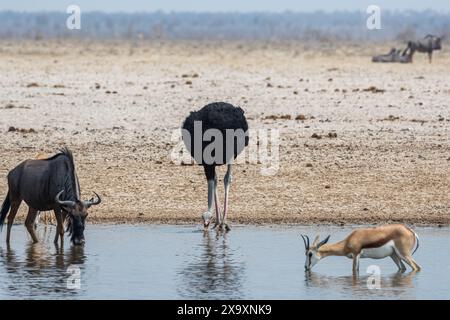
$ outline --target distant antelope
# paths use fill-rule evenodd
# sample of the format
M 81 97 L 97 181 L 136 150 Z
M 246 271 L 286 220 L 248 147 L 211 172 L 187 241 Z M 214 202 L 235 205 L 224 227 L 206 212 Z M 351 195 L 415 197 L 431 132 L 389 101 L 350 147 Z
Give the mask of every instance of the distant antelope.
M 342 241 L 332 244 L 326 244 L 329 240 L 329 236 L 319 243 L 319 236 L 317 236 L 311 246 L 308 236 L 302 236 L 305 246 L 306 253 L 305 270 L 309 271 L 320 260 L 328 256 L 344 256 L 353 259 L 353 273 L 359 272 L 359 259 L 363 258 L 382 259 L 390 256 L 401 272 L 407 270 L 402 261 L 406 262 L 414 271 L 420 271 L 420 267 L 414 260 L 412 256 L 419 246 L 419 240 L 417 234 L 406 226 L 399 224 L 394 224 L 371 228 L 362 228 L 354 231 Z

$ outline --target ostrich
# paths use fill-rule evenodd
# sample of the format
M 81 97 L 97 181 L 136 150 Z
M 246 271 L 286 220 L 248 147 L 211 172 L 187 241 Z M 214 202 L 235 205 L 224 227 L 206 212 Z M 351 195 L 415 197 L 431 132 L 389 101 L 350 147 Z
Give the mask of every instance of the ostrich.
M 219 227 L 220 230 L 224 229 L 229 232 L 230 228 L 226 222 L 228 207 L 228 198 L 230 186 L 232 178 L 232 162 L 243 150 L 248 144 L 248 124 L 243 110 L 228 103 L 222 102 L 217 102 L 206 105 L 198 111 L 191 112 L 182 125 L 182 138 L 187 148 L 191 155 L 198 164 L 203 166 L 207 181 L 208 189 L 208 204 L 207 211 L 203 213 L 202 217 L 205 229 L 207 229 L 212 219 L 212 207 L 214 202 L 216 217 L 214 228 Z M 227 164 L 227 171 L 224 178 L 225 194 L 223 212 L 222 218 L 219 213 L 220 207 L 217 189 L 217 182 L 216 167 Z

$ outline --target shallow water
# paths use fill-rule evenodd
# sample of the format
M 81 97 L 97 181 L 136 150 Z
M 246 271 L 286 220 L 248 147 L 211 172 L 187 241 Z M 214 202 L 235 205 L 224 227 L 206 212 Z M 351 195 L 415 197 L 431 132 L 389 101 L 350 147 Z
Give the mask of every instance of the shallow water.
M 320 262 L 309 275 L 304 272 L 304 251 L 300 233 L 308 234 L 311 238 L 318 233 L 323 235 L 332 234 L 330 242 L 342 239 L 353 228 L 345 227 L 319 227 L 285 226 L 263 227 L 235 226 L 230 233 L 223 235 L 212 231 L 205 233 L 197 226 L 123 225 L 88 225 L 85 233 L 87 244 L 83 247 L 72 247 L 66 238 L 64 249 L 57 249 L 52 243 L 55 227 L 39 227 L 40 244 L 33 245 L 23 226 L 15 225 L 12 231 L 12 245 L 7 249 L 4 232 L 0 241 L 0 299 L 61 299 L 65 298 L 90 299 L 258 299 L 450 299 L 450 276 L 447 272 L 450 261 L 450 228 L 415 228 L 420 238 L 420 248 L 413 257 L 423 268 L 422 272 L 397 274 L 395 265 L 390 259 L 378 260 L 361 259 L 360 277 L 353 277 L 351 271 L 351 260 L 343 257 L 329 257 Z M 370 265 L 377 265 L 381 272 L 380 289 L 369 289 L 367 283 L 369 275 L 366 271 Z

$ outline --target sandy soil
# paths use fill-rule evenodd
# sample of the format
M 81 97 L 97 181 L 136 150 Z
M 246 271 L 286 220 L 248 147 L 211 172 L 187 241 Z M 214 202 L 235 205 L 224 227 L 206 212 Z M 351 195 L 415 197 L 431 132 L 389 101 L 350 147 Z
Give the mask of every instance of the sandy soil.
M 82 192 L 89 198 L 93 189 L 103 196 L 103 204 L 91 210 L 89 222 L 124 222 L 199 223 L 201 214 L 206 208 L 206 184 L 202 168 L 194 165 L 176 165 L 169 157 L 176 143 L 170 139 L 189 112 L 213 101 L 227 101 L 244 108 L 252 129 L 279 129 L 281 133 L 280 166 L 276 176 L 263 176 L 259 163 L 235 165 L 231 195 L 230 219 L 232 223 L 377 223 L 395 221 L 420 224 L 450 224 L 450 84 L 449 79 L 450 55 L 444 51 L 437 54 L 433 64 L 428 64 L 426 56 L 417 54 L 413 65 L 387 64 L 383 65 L 370 63 L 370 54 L 387 52 L 391 46 L 379 47 L 364 45 L 358 47 L 318 46 L 318 52 L 299 44 L 180 43 L 116 44 L 49 42 L 1 42 L 0 50 L 0 197 L 6 194 L 6 174 L 20 161 L 33 157 L 41 150 L 51 153 L 65 144 L 74 151 Z M 21 209 L 21 218 L 27 209 L 24 204 Z M 302 114 L 305 120 L 294 120 Z

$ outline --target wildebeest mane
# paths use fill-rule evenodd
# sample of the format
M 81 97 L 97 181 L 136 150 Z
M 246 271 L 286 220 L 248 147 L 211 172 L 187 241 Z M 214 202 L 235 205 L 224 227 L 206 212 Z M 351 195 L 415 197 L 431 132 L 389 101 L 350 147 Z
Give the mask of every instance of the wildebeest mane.
M 49 161 L 54 160 L 60 157 L 66 157 L 68 166 L 69 172 L 64 178 L 64 190 L 65 200 L 80 201 L 80 190 L 79 183 L 75 167 L 73 155 L 70 149 L 66 147 L 60 149 L 58 153 L 51 157 L 41 161 Z

